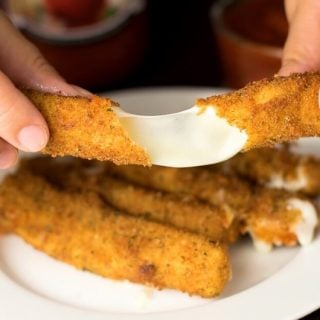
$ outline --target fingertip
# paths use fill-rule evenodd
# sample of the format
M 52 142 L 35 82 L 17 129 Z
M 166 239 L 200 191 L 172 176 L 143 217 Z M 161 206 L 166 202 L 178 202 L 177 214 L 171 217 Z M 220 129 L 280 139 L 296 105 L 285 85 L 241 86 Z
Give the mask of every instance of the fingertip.
M 280 76 L 284 77 L 289 76 L 293 73 L 295 72 L 293 71 L 289 68 L 284 67 L 280 69 L 276 75 L 276 76 Z
M 277 74 L 279 76 L 290 76 L 291 74 L 298 73 L 302 73 L 309 72 L 313 71 L 312 68 L 307 66 L 307 65 L 295 63 L 284 63 L 283 65 Z
M 8 78 L 0 72 L 0 86 L 1 90 L 0 101 L 0 137 L 5 141 L 16 148 L 26 151 L 39 151 L 46 145 L 49 135 L 49 130 L 45 120 L 40 112 L 24 94 L 16 88 Z M 31 130 L 25 130 L 25 128 L 31 128 Z M 37 129 L 39 133 L 36 133 Z
M 18 134 L 18 139 L 22 150 L 30 152 L 36 152 L 42 150 L 48 142 L 49 136 L 47 129 L 45 127 L 38 125 L 30 125 L 21 129 Z
M 47 78 L 44 85 L 43 82 L 39 83 L 35 83 L 29 84 L 27 86 L 34 89 L 55 94 L 60 94 L 66 96 L 81 96 L 90 98 L 93 94 L 90 92 L 78 86 L 74 85 L 72 85 L 59 78 L 54 78 L 56 79 L 51 78 L 50 80 L 48 79 Z

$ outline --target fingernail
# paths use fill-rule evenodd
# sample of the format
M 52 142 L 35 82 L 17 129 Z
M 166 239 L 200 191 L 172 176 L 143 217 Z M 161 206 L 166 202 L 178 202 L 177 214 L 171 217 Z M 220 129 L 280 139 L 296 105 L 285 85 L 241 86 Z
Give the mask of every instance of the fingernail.
M 46 131 L 43 127 L 35 125 L 31 125 L 33 126 L 28 126 L 23 128 L 19 133 L 18 135 L 18 139 L 20 143 L 25 151 L 35 152 L 40 150 L 44 148 L 47 142 L 48 138 L 47 132 Z

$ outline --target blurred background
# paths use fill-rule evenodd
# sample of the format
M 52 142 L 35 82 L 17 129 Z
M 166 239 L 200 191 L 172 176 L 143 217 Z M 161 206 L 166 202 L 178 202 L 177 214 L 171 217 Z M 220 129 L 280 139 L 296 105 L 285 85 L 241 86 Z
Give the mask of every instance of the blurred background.
M 229 86 L 235 88 L 240 87 L 250 81 L 273 75 L 280 68 L 281 48 L 285 40 L 288 28 L 283 6 L 283 0 L 187 0 L 183 1 L 153 0 L 2 0 L 1 5 L 6 11 L 13 22 L 24 32 L 27 37 L 37 45 L 46 57 L 68 81 L 77 84 L 94 91 L 118 89 L 129 87 L 186 85 L 199 86 Z

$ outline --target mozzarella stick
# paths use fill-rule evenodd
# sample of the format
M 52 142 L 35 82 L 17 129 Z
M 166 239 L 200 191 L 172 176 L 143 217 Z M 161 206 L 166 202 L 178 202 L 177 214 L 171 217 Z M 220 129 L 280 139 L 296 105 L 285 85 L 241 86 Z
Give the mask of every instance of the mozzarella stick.
M 299 195 L 280 190 L 271 190 L 262 187 L 250 188 L 249 184 L 240 178 L 226 174 L 220 170 L 211 168 L 193 169 L 177 169 L 160 167 L 142 168 L 135 166 L 116 167 L 112 165 L 111 170 L 115 174 L 145 186 L 178 193 L 189 194 L 219 207 L 227 208 L 234 213 L 235 219 L 239 219 L 243 226 L 242 233 L 249 233 L 258 248 L 270 248 L 274 245 L 286 245 L 290 246 L 299 244 L 304 245 L 309 243 L 313 238 L 318 222 L 317 212 L 313 202 Z
M 48 125 L 50 133 L 49 141 L 43 152 L 52 156 L 64 156 L 66 155 L 88 159 L 109 160 L 117 164 L 129 164 L 150 165 L 150 160 L 145 150 L 134 142 L 121 124 L 113 109 L 117 104 L 109 99 L 95 96 L 90 98 L 82 97 L 70 97 L 30 90 L 23 90 L 24 93 L 38 109 L 45 119 Z
M 226 208 L 235 214 L 244 211 L 248 205 L 252 195 L 252 191 L 250 185 L 244 181 L 230 175 L 223 174 L 219 171 L 213 170 L 206 170 L 202 168 L 188 168 L 182 169 L 154 166 L 150 168 L 141 168 L 137 166 L 110 166 L 109 169 L 112 173 L 118 176 L 146 187 L 150 187 L 156 189 L 168 192 L 191 195 L 209 203 L 213 205 L 221 206 Z
M 158 191 L 156 196 L 154 191 L 147 191 L 143 188 L 137 188 L 118 179 L 105 178 L 105 183 L 101 184 L 100 194 L 111 204 L 115 207 L 126 211 L 134 215 L 139 215 L 143 214 L 148 218 L 177 227 L 209 236 L 213 240 L 231 243 L 238 239 L 239 232 L 250 235 L 256 248 L 260 251 L 270 251 L 273 245 L 278 246 L 284 246 L 307 245 L 312 241 L 318 222 L 316 209 L 312 202 L 302 197 L 296 197 L 286 193 L 263 189 L 253 196 L 250 205 L 241 216 L 235 216 L 231 213 L 229 220 L 223 207 L 215 207 L 209 206 L 209 210 L 204 210 L 203 206 L 196 202 L 192 205 L 188 203 L 182 203 L 172 194 L 168 195 Z
M 231 212 L 221 207 L 213 206 L 187 195 L 181 195 L 159 191 L 142 187 L 130 182 L 110 176 L 107 172 L 103 172 L 104 168 L 100 162 L 90 162 L 68 161 L 64 163 L 55 161 L 49 158 L 37 158 L 24 161 L 22 165 L 22 170 L 28 170 L 45 178 L 63 188 L 70 188 L 80 190 L 90 190 L 96 192 L 113 207 L 120 210 L 135 216 L 140 216 L 145 219 L 154 221 L 173 226 L 177 228 L 204 235 L 214 241 L 230 243 L 235 242 L 238 238 L 240 234 L 240 224 Z
M 320 160 L 312 156 L 302 155 L 293 153 L 287 148 L 262 148 L 240 154 L 224 163 L 225 168 L 252 180 L 260 184 L 273 188 L 285 189 L 286 191 L 301 192 L 310 196 L 316 196 L 320 194 Z
M 0 188 L 0 222 L 6 230 L 15 233 L 36 248 L 59 260 L 69 263 L 77 268 L 95 273 L 105 277 L 120 280 L 126 279 L 138 283 L 154 286 L 158 288 L 171 288 L 208 298 L 218 295 L 222 290 L 230 278 L 230 266 L 226 248 L 210 241 L 205 237 L 139 218 L 128 216 L 104 204 L 97 195 L 89 192 L 79 193 L 59 191 L 40 177 L 20 171 L 17 175 L 6 177 Z
M 106 176 L 98 186 L 98 192 L 114 207 L 127 212 L 133 215 L 142 216 L 148 219 L 171 225 L 175 227 L 208 236 L 211 240 L 215 241 L 231 243 L 238 239 L 240 232 L 240 226 L 239 222 L 230 211 L 198 201 L 192 197 L 182 196 L 175 194 L 170 194 L 159 191 L 149 190 L 121 180 Z
M 320 116 L 319 101 L 320 73 L 305 73 L 303 74 L 294 74 L 287 77 L 276 76 L 270 79 L 265 79 L 251 83 L 239 90 L 229 93 L 204 99 L 199 99 L 196 104 L 204 111 L 208 108 L 213 108 L 217 115 L 225 120 L 233 126 L 243 131 L 247 134 L 248 138 L 243 151 L 258 147 L 272 146 L 276 143 L 291 141 L 301 137 L 320 136 Z

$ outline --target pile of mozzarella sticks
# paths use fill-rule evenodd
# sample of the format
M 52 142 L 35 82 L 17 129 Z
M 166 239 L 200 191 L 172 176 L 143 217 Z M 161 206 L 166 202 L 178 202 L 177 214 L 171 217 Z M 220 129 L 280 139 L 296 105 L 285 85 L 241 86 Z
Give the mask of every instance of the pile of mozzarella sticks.
M 0 229 L 6 233 L 15 233 L 36 248 L 55 258 L 81 269 L 114 279 L 125 280 L 161 288 L 171 288 L 208 298 L 219 295 L 231 277 L 231 267 L 228 255 L 228 247 L 243 235 L 249 235 L 259 250 L 269 250 L 274 246 L 285 246 L 306 245 L 312 241 L 318 222 L 317 208 L 314 199 L 320 194 L 320 160 L 309 156 L 296 155 L 284 147 L 280 149 L 259 149 L 242 154 L 219 165 L 195 168 L 179 169 L 161 167 L 117 166 L 105 162 L 87 161 L 71 158 L 56 159 L 41 157 L 22 161 L 17 172 L 6 177 L 0 187 Z

